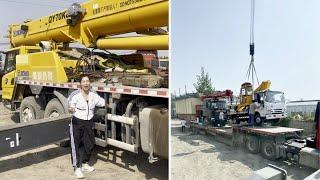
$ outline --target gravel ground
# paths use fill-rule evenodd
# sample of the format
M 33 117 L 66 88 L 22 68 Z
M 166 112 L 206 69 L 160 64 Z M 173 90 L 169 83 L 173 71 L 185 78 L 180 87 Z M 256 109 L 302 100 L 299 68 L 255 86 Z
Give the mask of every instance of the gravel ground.
M 61 180 L 70 179 L 76 179 L 73 175 L 73 170 L 70 159 L 69 148 L 62 148 L 55 145 L 51 145 L 43 147 L 34 150 L 21 153 L 1 158 L 0 159 L 0 175 L 1 179 L 21 179 L 22 176 L 24 180 L 31 180 L 38 179 L 42 180 L 53 179 Z M 138 155 L 113 148 L 106 151 L 102 148 L 96 146 L 95 153 L 91 159 L 96 171 L 89 174 L 85 172 L 86 179 L 98 180 L 99 179 L 113 179 L 117 180 L 124 179 L 132 179 L 136 180 L 145 179 L 168 179 L 168 171 L 167 169 L 168 161 L 162 160 L 149 165 L 147 158 L 147 154 Z
M 19 112 L 13 112 L 3 106 L 3 105 L 0 101 L 0 126 L 9 125 L 19 122 Z
M 184 133 L 181 132 L 180 121 L 178 120 L 171 120 L 171 178 L 174 180 L 180 180 L 213 179 L 225 180 L 240 179 L 245 179 L 255 171 L 264 168 L 269 164 L 273 164 L 288 171 L 288 180 L 301 180 L 313 173 L 315 169 L 308 168 L 299 166 L 299 165 L 283 161 L 270 161 L 257 154 L 251 154 L 240 148 L 234 148 L 213 140 L 213 138 L 209 135 L 200 135 L 194 134 L 188 130 Z
M 70 148 L 63 148 L 56 145 L 47 146 L 13 155 L 0 158 L 0 180 L 7 179 L 13 180 L 18 179 L 31 180 L 38 179 L 42 180 L 53 179 L 63 180 L 68 179 L 76 179 L 73 175 L 73 169 L 71 165 L 70 152 Z M 96 147 L 90 163 L 94 164 L 96 170 L 89 174 L 85 174 L 86 179 L 98 180 L 99 179 L 113 179 L 117 180 L 128 179 L 138 180 L 143 179 L 168 179 L 168 160 L 160 160 L 151 164 L 148 161 L 148 155 L 139 151 L 139 155 L 114 148 L 111 147 L 107 148 Z M 18 119 L 18 113 L 7 110 L 0 103 L 0 126 L 14 124 Z

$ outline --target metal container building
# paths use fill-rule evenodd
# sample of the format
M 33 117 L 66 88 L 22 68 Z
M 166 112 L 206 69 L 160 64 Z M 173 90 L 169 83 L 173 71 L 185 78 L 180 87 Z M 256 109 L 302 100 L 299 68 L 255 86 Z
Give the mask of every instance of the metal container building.
M 202 104 L 202 102 L 200 99 L 200 98 L 191 97 L 187 97 L 185 98 L 180 98 L 175 101 L 176 113 L 177 117 L 180 119 L 184 119 L 189 121 L 191 120 L 195 120 L 196 118 L 196 106 Z

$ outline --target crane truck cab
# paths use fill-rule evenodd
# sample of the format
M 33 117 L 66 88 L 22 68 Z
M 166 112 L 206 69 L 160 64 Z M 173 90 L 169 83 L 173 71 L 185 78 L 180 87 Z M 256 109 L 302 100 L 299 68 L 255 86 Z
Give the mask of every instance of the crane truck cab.
M 207 124 L 211 125 L 215 127 L 219 126 L 221 127 L 226 125 L 228 118 L 229 120 L 230 109 L 229 105 L 233 98 L 233 92 L 230 90 L 226 90 L 224 91 L 217 91 L 209 95 L 201 96 L 202 104 L 201 111 L 197 113 L 200 115 L 200 119 L 205 120 Z
M 284 93 L 280 91 L 271 91 L 270 89 L 271 81 L 263 81 L 258 88 L 256 88 L 253 92 L 253 88 L 251 83 L 246 82 L 241 85 L 240 94 L 240 101 L 235 107 L 235 112 L 231 116 L 231 117 L 235 123 L 239 123 L 242 121 L 247 121 L 249 113 L 249 106 L 255 98 L 260 106 L 257 110 L 256 109 L 254 120 L 255 125 L 261 125 L 264 121 L 267 122 L 271 121 L 273 122 L 277 122 L 281 119 L 286 118 L 285 101 Z
M 226 100 L 216 99 L 205 99 L 203 102 L 202 112 L 204 119 L 206 119 L 210 125 L 214 126 L 215 127 L 221 126 L 225 126 L 225 125 L 227 121 L 227 104 Z
M 21 71 L 17 71 L 16 66 L 16 61 L 19 56 L 17 55 L 22 55 L 40 52 L 40 47 L 36 46 L 19 46 L 21 47 L 12 48 L 4 52 L 5 55 L 3 73 L 1 78 L 2 82 L 1 81 L 2 95 L 2 99 L 7 100 L 11 100 L 13 95 L 14 88 L 16 77 L 17 75 L 21 73 Z
M 284 93 L 280 91 L 272 91 L 268 90 L 266 91 L 258 92 L 256 93 L 259 98 L 260 96 L 260 100 L 257 101 L 261 104 L 261 105 L 258 111 L 259 115 L 267 120 L 271 120 L 275 122 L 277 122 L 281 119 L 286 117 L 285 108 L 285 100 Z

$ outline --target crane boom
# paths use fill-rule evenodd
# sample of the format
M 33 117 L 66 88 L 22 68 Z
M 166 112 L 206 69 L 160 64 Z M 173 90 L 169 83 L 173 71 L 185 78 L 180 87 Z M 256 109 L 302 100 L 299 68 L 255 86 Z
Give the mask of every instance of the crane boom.
M 23 45 L 35 45 L 42 41 L 53 41 L 59 43 L 79 42 L 87 47 L 97 47 L 96 43 L 98 39 L 109 37 L 109 36 L 142 31 L 153 28 L 167 26 L 168 24 L 168 0 L 110 0 L 106 1 L 100 0 L 91 0 L 80 5 L 78 4 L 74 4 L 68 9 L 31 21 L 27 21 L 22 24 L 16 24 L 10 25 L 9 34 L 11 46 L 16 47 Z M 163 38 L 168 38 L 164 36 L 160 36 Z

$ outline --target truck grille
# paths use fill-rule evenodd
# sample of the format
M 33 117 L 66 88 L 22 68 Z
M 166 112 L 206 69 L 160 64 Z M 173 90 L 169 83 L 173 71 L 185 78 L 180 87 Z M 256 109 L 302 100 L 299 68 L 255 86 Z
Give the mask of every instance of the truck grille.
M 283 113 L 283 109 L 274 109 L 272 113 L 273 114 L 282 114 Z

